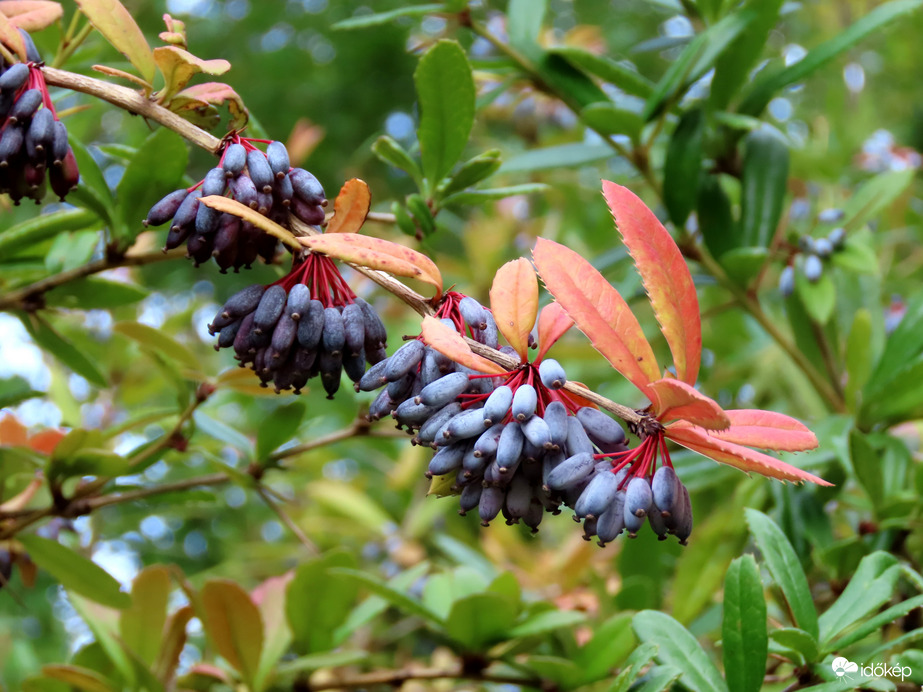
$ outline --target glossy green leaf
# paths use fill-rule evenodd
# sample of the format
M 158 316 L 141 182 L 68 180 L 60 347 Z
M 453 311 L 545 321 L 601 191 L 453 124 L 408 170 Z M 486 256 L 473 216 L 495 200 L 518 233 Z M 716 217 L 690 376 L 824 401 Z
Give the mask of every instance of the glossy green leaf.
M 836 288 L 828 266 L 817 281 L 812 283 L 805 276 L 801 268 L 803 264 L 799 262 L 797 266 L 796 277 L 796 293 L 807 313 L 813 321 L 820 325 L 826 324 L 832 316 L 836 305 Z
M 108 224 L 112 222 L 115 215 L 114 208 L 114 199 L 111 191 L 96 160 L 79 140 L 69 135 L 69 143 L 73 151 L 80 173 L 80 180 L 78 186 L 68 194 L 68 201 L 72 203 L 76 202 L 93 211 Z
M 740 285 L 745 286 L 752 282 L 769 257 L 769 252 L 767 248 L 759 247 L 738 247 L 727 252 L 720 256 L 719 261 L 731 279 Z
M 552 47 L 550 51 L 565 58 L 572 64 L 597 77 L 618 87 L 628 94 L 644 98 L 649 97 L 654 89 L 654 84 L 632 67 L 627 66 L 623 63 L 615 61 L 603 55 L 598 55 L 575 46 Z
M 258 428 L 256 447 L 256 460 L 265 461 L 270 453 L 281 445 L 293 438 L 305 416 L 306 408 L 304 403 L 297 401 L 277 408 L 264 419 Z
M 497 171 L 501 164 L 501 152 L 496 149 L 492 149 L 470 159 L 462 164 L 447 180 L 445 186 L 440 189 L 440 194 L 444 197 L 448 197 L 454 193 L 459 192 L 478 183 L 487 178 Z
M 125 322 L 117 322 L 113 327 L 113 331 L 122 335 L 136 342 L 142 347 L 151 349 L 161 354 L 167 358 L 194 370 L 199 370 L 199 360 L 187 347 L 181 344 L 163 331 L 138 322 Z
M 674 666 L 668 665 L 654 667 L 646 672 L 644 676 L 639 680 L 639 685 L 635 688 L 635 692 L 663 692 L 673 688 L 673 683 L 682 677 L 682 671 Z
M 465 53 L 457 42 L 449 40 L 440 40 L 423 55 L 414 74 L 414 79 L 421 112 L 418 134 L 422 158 L 423 171 L 431 185 L 435 186 L 449 171 L 459 159 L 466 145 L 474 121 L 475 89 L 470 67 Z
M 349 614 L 335 631 L 335 641 L 342 642 L 358 629 L 374 621 L 388 609 L 390 603 L 384 598 L 373 594 L 361 601 Z M 386 582 L 389 587 L 399 592 L 405 593 L 415 584 L 426 576 L 430 569 L 429 563 L 424 560 L 411 568 L 400 572 Z
M 806 576 L 795 552 L 785 535 L 773 520 L 758 510 L 746 508 L 747 523 L 765 562 L 776 583 L 780 588 L 788 604 L 794 623 L 813 637 L 818 637 L 818 621 L 817 614 Z
M 537 44 L 542 28 L 548 4 L 547 0 L 509 0 L 506 14 L 507 28 L 510 44 L 517 49 L 527 51 Z
M 126 168 L 116 190 L 119 221 L 117 239 L 124 247 L 131 245 L 137 235 L 145 229 L 142 223 L 151 207 L 165 195 L 183 186 L 182 179 L 187 166 L 188 154 L 184 139 L 167 128 L 160 128 L 148 136 Z
M 848 585 L 829 609 L 819 618 L 820 638 L 826 650 L 831 650 L 827 646 L 834 638 L 843 633 L 853 624 L 864 620 L 890 599 L 897 584 L 901 571 L 896 557 L 881 550 L 865 556 L 859 564 Z
M 410 195 L 406 199 L 407 208 L 417 226 L 423 231 L 424 235 L 431 235 L 436 229 L 435 220 L 432 211 L 426 201 L 421 195 L 415 193 Z
M 534 52 L 534 64 L 539 80 L 562 99 L 565 103 L 578 112 L 593 103 L 609 103 L 609 97 L 595 82 L 582 71 L 574 67 L 571 62 L 553 52 L 537 49 Z
M 894 623 L 914 610 L 923 607 L 923 595 L 918 595 L 907 599 L 867 619 L 848 634 L 836 640 L 828 646 L 828 651 L 839 651 L 869 636 L 882 628 Z
M 99 231 L 78 231 L 61 233 L 53 237 L 50 247 L 45 255 L 45 268 L 50 273 L 55 273 L 71 271 L 89 262 L 98 248 L 101 237 Z
M 539 194 L 547 191 L 549 186 L 539 183 L 527 183 L 507 187 L 469 190 L 458 192 L 442 200 L 443 206 L 456 205 L 476 205 L 499 200 L 518 195 Z
M 608 145 L 600 144 L 572 143 L 531 150 L 511 158 L 500 167 L 498 174 L 529 172 L 561 168 L 580 167 L 586 165 L 600 162 L 613 157 L 614 153 Z
M 610 671 L 628 657 L 627 666 L 634 657 L 635 653 L 628 654 L 636 647 L 637 641 L 631 628 L 631 613 L 618 613 L 593 628 L 593 637 L 575 653 L 574 660 L 581 671 L 581 680 L 590 682 L 602 679 L 609 675 Z M 646 649 L 652 649 L 650 657 L 642 663 L 647 663 L 656 651 L 656 647 L 647 646 Z
M 840 224 L 848 230 L 855 230 L 874 218 L 904 194 L 915 178 L 915 170 L 910 167 L 904 170 L 883 172 L 866 181 L 861 185 L 843 206 L 844 217 Z
M 141 30 L 126 8 L 117 0 L 77 0 L 77 4 L 93 25 L 103 36 L 137 68 L 143 78 L 149 83 L 153 82 L 156 70 L 152 52 Z
M 618 107 L 611 103 L 605 102 L 597 102 L 586 106 L 580 113 L 581 119 L 591 128 L 595 130 L 600 134 L 608 136 L 617 135 L 626 135 L 636 142 L 639 138 L 644 124 L 640 116 L 636 112 Z
M 488 587 L 488 580 L 476 570 L 463 566 L 450 571 L 435 574 L 427 578 L 422 595 L 422 604 L 443 619 L 447 617 L 451 609 L 453 602 L 473 594 L 482 592 Z
M 869 378 L 873 364 L 871 352 L 872 346 L 872 320 L 870 312 L 865 308 L 860 308 L 855 314 L 846 342 L 845 361 L 847 379 L 845 389 L 845 396 L 847 403 L 851 410 L 855 411 L 860 402 L 859 394 Z
M 337 568 L 354 569 L 358 563 L 352 554 L 338 550 L 310 560 L 299 565 L 292 580 L 287 587 L 285 609 L 287 621 L 299 651 L 307 653 L 326 651 L 335 645 L 335 631 L 353 607 L 359 590 L 357 580 L 333 576 L 330 570 Z
M 566 627 L 573 627 L 586 621 L 586 617 L 583 613 L 576 611 L 548 610 L 533 615 L 510 629 L 509 634 L 510 638 L 533 636 L 549 632 Z
M 775 643 L 784 648 L 798 655 L 801 663 L 809 663 L 816 660 L 819 654 L 817 640 L 808 633 L 803 630 L 796 628 L 774 628 L 769 633 L 770 639 Z
M 103 478 L 113 478 L 141 471 L 131 467 L 129 459 L 108 450 L 85 446 L 65 457 L 55 454 L 49 463 L 48 472 L 49 478 L 61 479 L 85 476 L 91 476 Z
M 847 239 L 842 247 L 831 256 L 831 263 L 839 267 L 858 274 L 877 275 L 879 271 L 879 261 L 875 251 L 870 245 L 857 238 L 853 237 Z
M 734 11 L 749 11 L 753 13 L 753 18 L 742 32 L 728 47 L 715 63 L 715 71 L 709 94 L 709 104 L 714 109 L 724 109 L 746 82 L 761 53 L 771 31 L 776 24 L 784 0 L 747 0 Z
M 384 25 L 401 17 L 412 16 L 420 16 L 437 12 L 443 9 L 443 4 L 426 4 L 400 8 L 385 12 L 360 15 L 339 21 L 330 27 L 335 30 L 351 30 L 367 28 Z
M 768 653 L 767 612 L 759 570 L 752 555 L 743 555 L 732 562 L 725 577 L 724 596 L 724 612 L 722 628 L 722 645 L 725 675 L 729 689 L 742 692 L 758 692 L 762 686 Z
M 705 112 L 700 109 L 690 109 L 683 114 L 673 132 L 668 146 L 664 168 L 664 202 L 673 224 L 680 228 L 684 226 L 689 215 L 696 205 L 699 195 L 699 182 L 702 168 L 703 140 L 705 129 Z
M 921 0 L 892 0 L 872 10 L 845 30 L 839 32 L 832 38 L 808 52 L 803 59 L 779 71 L 768 73 L 757 78 L 745 97 L 739 110 L 754 115 L 759 115 L 772 98 L 784 88 L 805 78 L 871 34 L 904 15 L 921 7 Z
M 36 314 L 24 314 L 20 314 L 20 319 L 34 341 L 44 350 L 60 361 L 61 363 L 86 379 L 92 384 L 102 388 L 107 386 L 106 378 L 97 365 L 92 361 L 77 347 L 58 333 L 50 324 Z
M 465 651 L 481 651 L 493 644 L 506 638 L 511 635 L 510 629 L 516 617 L 515 607 L 499 594 L 481 593 L 465 597 L 454 602 L 445 623 L 445 631 L 447 635 L 462 646 Z
M 85 229 L 100 230 L 99 218 L 95 212 L 87 209 L 65 209 L 46 214 L 42 214 L 26 220 L 6 230 L 0 232 L 0 254 L 7 256 L 47 240 L 62 232 L 80 231 Z
M 874 508 L 880 508 L 884 499 L 884 481 L 882 475 L 881 456 L 865 435 L 857 429 L 852 429 L 849 434 L 850 460 L 857 479 L 868 494 Z
M 627 658 L 624 665 L 620 666 L 620 671 L 606 692 L 628 692 L 643 669 L 647 668 L 656 655 L 658 650 L 656 645 L 649 643 L 643 643 L 636 647 Z M 630 619 L 629 615 L 625 614 L 626 620 Z
M 166 622 L 168 601 L 172 586 L 168 568 L 158 565 L 152 565 L 142 570 L 133 581 L 131 595 L 132 605 L 121 612 L 119 620 L 120 633 L 123 643 L 149 668 L 156 659 L 161 648 L 164 628 Z
M 381 135 L 372 146 L 372 151 L 378 159 L 409 174 L 419 188 L 423 187 L 422 174 L 417 163 L 405 149 L 395 140 L 389 136 Z
M 148 292 L 139 286 L 119 281 L 112 281 L 95 277 L 90 277 L 76 281 L 73 281 L 44 293 L 46 305 L 63 308 L 87 310 L 94 309 L 109 309 L 137 303 L 148 296 Z
M 41 396 L 43 392 L 33 390 L 28 382 L 23 378 L 19 376 L 12 376 L 14 377 L 0 379 L 0 408 L 4 408 L 13 406 L 21 402 L 37 396 Z
M 721 184 L 719 176 L 711 174 L 703 174 L 700 178 L 696 208 L 699 227 L 706 245 L 713 256 L 720 257 L 741 245 L 739 227 L 733 218 L 730 199 Z
M 441 625 L 442 620 L 419 601 L 396 589 L 392 586 L 375 576 L 358 570 L 341 568 L 334 568 L 329 571 L 332 576 L 356 581 L 407 614 L 414 615 L 434 624 Z
M 16 537 L 28 552 L 32 560 L 42 569 L 48 572 L 66 588 L 95 602 L 112 608 L 123 609 L 131 606 L 131 597 L 120 590 L 119 582 L 102 568 L 93 562 L 57 542 L 35 535 L 20 535 Z
M 786 193 L 789 167 L 789 150 L 787 142 L 777 130 L 767 125 L 745 137 L 743 150 L 740 233 L 743 245 L 767 247 L 774 236 L 781 217 Z
M 680 681 L 683 686 L 693 692 L 727 692 L 728 688 L 714 664 L 690 632 L 677 621 L 665 613 L 657 611 L 645 610 L 635 615 L 632 624 L 635 633 L 642 642 L 658 645 L 657 661 L 682 671 Z
M 263 625 L 260 613 L 250 597 L 237 583 L 226 580 L 211 580 L 206 583 L 201 592 L 201 603 L 203 624 L 209 639 L 219 654 L 240 673 L 243 678 L 251 687 L 257 673 L 263 645 Z

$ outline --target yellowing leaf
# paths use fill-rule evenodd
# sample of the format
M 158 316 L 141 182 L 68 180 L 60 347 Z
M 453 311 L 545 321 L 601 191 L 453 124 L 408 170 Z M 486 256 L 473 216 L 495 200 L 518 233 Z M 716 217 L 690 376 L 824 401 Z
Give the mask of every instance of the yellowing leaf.
M 164 628 L 164 635 L 152 671 L 157 679 L 164 683 L 172 678 L 178 665 L 180 655 L 185 646 L 187 638 L 186 633 L 186 627 L 195 614 L 194 609 L 190 606 L 183 606 L 169 617 Z
M 202 197 L 200 201 L 207 206 L 222 212 L 231 214 L 251 223 L 252 225 L 277 238 L 287 245 L 294 248 L 301 248 L 298 240 L 290 231 L 247 206 L 235 200 L 219 195 Z
M 77 4 L 95 28 L 121 53 L 126 57 L 149 83 L 153 82 L 156 70 L 153 54 L 142 32 L 126 8 L 117 0 L 76 0 Z
M 654 405 L 658 420 L 663 423 L 675 420 L 682 420 L 712 430 L 726 430 L 731 424 L 727 415 L 718 404 L 689 385 L 676 379 L 665 378 L 652 383 L 650 387 L 655 396 Z
M 131 606 L 120 613 L 119 624 L 122 641 L 144 664 L 150 665 L 154 662 L 160 649 L 167 612 L 168 599 L 172 587 L 168 569 L 161 565 L 151 565 L 140 572 L 133 581 L 131 594 L 132 598 Z
M 818 441 L 813 432 L 800 422 L 786 415 L 770 411 L 745 409 L 725 411 L 732 426 L 726 430 L 710 432 L 712 436 L 733 443 L 771 450 L 796 452 L 813 449 L 818 446 Z
M 67 664 L 54 664 L 42 666 L 42 673 L 44 677 L 61 681 L 84 692 L 114 692 L 116 685 L 96 671 L 79 666 Z
M 678 379 L 693 386 L 698 376 L 702 345 L 700 315 L 696 292 L 688 267 L 673 239 L 653 213 L 636 195 L 626 188 L 603 180 L 603 192 L 619 231 L 635 263 L 672 354 Z
M 734 467 L 746 472 L 755 472 L 768 477 L 795 482 L 808 481 L 824 486 L 832 486 L 829 482 L 765 454 L 753 450 L 746 447 L 722 440 L 702 428 L 682 425 L 671 425 L 666 428 L 666 437 L 680 445 L 714 460 Z
M 368 185 L 361 179 L 353 178 L 343 185 L 334 203 L 334 216 L 329 222 L 326 229 L 326 233 L 356 233 L 362 227 L 369 212 L 371 197 Z
M 538 308 L 538 285 L 534 270 L 530 262 L 523 257 L 503 265 L 496 273 L 490 292 L 491 307 L 497 327 L 520 357 L 523 362 L 528 362 L 528 337 L 535 322 Z
M 39 31 L 49 26 L 59 19 L 63 13 L 63 9 L 60 3 L 47 0 L 0 0 L 0 13 L 6 16 L 14 26 L 21 28 L 25 31 L 32 32 Z
M 297 238 L 299 242 L 313 251 L 323 253 L 331 257 L 359 266 L 384 271 L 393 275 L 414 278 L 434 286 L 440 295 L 442 291 L 442 279 L 438 268 L 428 257 L 410 248 L 386 240 L 354 233 L 336 233 Z
M 234 582 L 226 580 L 213 580 L 206 583 L 201 593 L 205 629 L 217 652 L 242 674 L 245 681 L 252 684 L 257 672 L 263 645 L 263 625 L 260 613 L 247 592 Z
M 548 290 L 600 353 L 624 376 L 653 401 L 654 396 L 648 385 L 660 378 L 660 371 L 651 348 L 636 318 L 622 297 L 589 262 L 571 249 L 540 237 L 532 254 L 539 274 Z
M 173 45 L 155 48 L 153 52 L 154 61 L 163 75 L 165 84 L 162 90 L 157 94 L 157 102 L 162 104 L 167 102 L 187 85 L 190 79 L 197 74 L 203 73 L 216 76 L 226 73 L 231 67 L 230 63 L 224 59 L 203 60 L 181 48 Z
M 25 45 L 24 40 L 17 30 L 16 26 L 5 15 L 1 10 L 0 12 L 0 42 L 7 46 L 15 52 L 23 62 L 27 61 Z
M 553 302 L 543 308 L 539 314 L 538 325 L 538 338 L 539 350 L 535 361 L 540 361 L 555 342 L 575 324 L 558 303 Z
M 469 345 L 459 333 L 445 325 L 435 318 L 427 316 L 422 321 L 422 336 L 425 343 L 435 349 L 455 362 L 483 373 L 496 374 L 503 374 L 507 372 L 503 367 L 472 352 Z
M 249 113 L 241 98 L 233 88 L 226 84 L 218 82 L 208 82 L 187 87 L 180 92 L 171 100 L 167 106 L 170 110 L 191 121 L 190 111 L 200 111 L 202 103 L 212 106 L 227 105 L 231 116 L 228 126 L 230 130 L 239 130 L 245 127 L 249 119 Z

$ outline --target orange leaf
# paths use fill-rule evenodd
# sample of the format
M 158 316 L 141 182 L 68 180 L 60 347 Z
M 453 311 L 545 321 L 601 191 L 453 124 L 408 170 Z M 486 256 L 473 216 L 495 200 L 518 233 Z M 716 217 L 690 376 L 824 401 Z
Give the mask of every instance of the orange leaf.
M 141 30 L 126 8 L 117 0 L 76 0 L 77 4 L 92 24 L 118 51 L 124 55 L 149 83 L 153 82 L 156 72 L 153 54 Z
M 712 436 L 728 442 L 771 450 L 796 452 L 813 449 L 818 446 L 818 441 L 813 432 L 800 422 L 786 415 L 770 411 L 748 409 L 725 411 L 731 423 L 731 427 L 725 430 L 711 432 Z
M 528 362 L 528 337 L 535 322 L 538 308 L 538 284 L 532 264 L 524 257 L 505 264 L 496 272 L 490 291 L 491 308 L 499 330 L 524 362 Z
M 32 436 L 29 441 L 29 446 L 36 451 L 46 454 L 51 454 L 59 441 L 65 436 L 64 432 L 59 430 L 49 429 L 40 432 Z
M 552 302 L 541 310 L 538 321 L 538 337 L 539 349 L 536 361 L 540 361 L 555 342 L 573 326 L 574 322 L 557 302 Z
M 572 250 L 555 242 L 539 238 L 533 253 L 535 264 L 546 287 L 579 328 L 590 340 L 593 346 L 607 359 L 614 368 L 629 380 L 653 401 L 653 394 L 648 385 L 660 377 L 660 371 L 651 348 L 636 318 L 622 297 L 589 262 Z
M 702 345 L 700 314 L 695 288 L 687 265 L 673 239 L 649 208 L 628 189 L 607 181 L 603 181 L 603 192 L 619 231 L 634 261 L 650 299 L 655 314 L 672 353 L 678 379 L 693 386 L 696 382 L 699 369 Z
M 336 233 L 297 238 L 299 242 L 310 249 L 358 266 L 384 271 L 394 275 L 414 278 L 436 287 L 438 294 L 442 293 L 442 279 L 438 268 L 428 257 L 408 247 L 386 240 L 353 233 Z
M 0 420 L 0 446 L 26 446 L 28 439 L 28 433 L 27 429 L 14 415 L 6 413 Z
M 0 42 L 9 48 L 18 55 L 21 61 L 26 62 L 27 58 L 26 54 L 25 43 L 12 21 L 8 19 L 4 13 L 0 10 Z
M 299 248 L 298 239 L 287 229 L 240 202 L 220 195 L 201 197 L 200 202 L 219 211 L 231 214 L 251 223 L 255 227 L 277 238 L 290 247 Z
M 0 13 L 9 18 L 12 24 L 28 32 L 39 31 L 51 25 L 63 15 L 63 9 L 60 3 L 47 0 L 0 0 Z
M 477 371 L 489 374 L 503 374 L 507 372 L 503 367 L 472 352 L 469 346 L 458 332 L 448 327 L 435 318 L 428 316 L 423 318 L 422 327 L 422 335 L 424 342 L 455 362 Z
M 731 424 L 726 412 L 715 402 L 689 385 L 676 379 L 665 378 L 649 384 L 655 395 L 654 406 L 659 421 L 665 423 L 675 420 L 682 420 L 712 430 L 726 430 Z
M 702 428 L 680 425 L 674 425 L 666 427 L 666 437 L 680 445 L 714 460 L 734 467 L 746 472 L 755 472 L 768 477 L 795 482 L 810 481 L 823 486 L 832 486 L 829 482 L 765 454 L 750 449 L 746 447 L 722 440 Z
M 234 582 L 227 580 L 213 580 L 207 582 L 201 592 L 201 599 L 206 633 L 220 655 L 242 674 L 244 680 L 251 684 L 256 676 L 263 645 L 263 625 L 261 616 L 257 607 L 244 589 Z
M 233 88 L 226 84 L 218 82 L 206 82 L 185 88 L 172 99 L 168 105 L 169 109 L 183 117 L 189 119 L 191 115 L 188 111 L 194 111 L 200 108 L 200 104 L 204 103 L 214 106 L 227 105 L 230 114 L 229 129 L 241 130 L 245 127 L 249 119 L 249 112 L 242 99 Z
M 328 224 L 326 233 L 356 233 L 362 227 L 369 212 L 371 197 L 368 185 L 361 179 L 353 178 L 343 185 L 334 203 L 335 214 Z

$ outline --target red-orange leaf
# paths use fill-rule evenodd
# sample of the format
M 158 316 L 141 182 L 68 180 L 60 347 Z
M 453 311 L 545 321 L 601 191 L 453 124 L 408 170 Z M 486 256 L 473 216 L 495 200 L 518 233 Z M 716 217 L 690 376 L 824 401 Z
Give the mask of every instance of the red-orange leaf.
M 603 181 L 603 192 L 626 246 L 633 258 L 674 359 L 677 378 L 693 386 L 698 376 L 702 344 L 699 308 L 695 289 L 689 270 L 675 242 L 650 209 L 628 189 L 608 181 Z
M 335 214 L 328 224 L 326 233 L 356 233 L 362 227 L 369 212 L 371 197 L 368 185 L 362 179 L 354 178 L 344 183 L 334 203 Z
M 36 32 L 48 27 L 60 18 L 64 12 L 60 3 L 49 0 L 0 0 L 0 12 L 10 19 L 11 23 L 27 32 Z
M 0 42 L 11 49 L 24 63 L 27 59 L 24 40 L 17 30 L 16 26 L 5 16 L 3 12 L 0 12 Z
M 297 238 L 303 245 L 313 250 L 355 265 L 383 271 L 394 275 L 414 278 L 436 287 L 438 294 L 442 293 L 442 279 L 439 270 L 430 258 L 408 247 L 386 240 L 353 233 L 336 233 Z
M 833 485 L 816 476 L 760 452 L 720 439 L 701 428 L 682 425 L 671 425 L 666 428 L 666 437 L 680 445 L 717 461 L 734 467 L 746 472 L 755 472 L 768 477 L 795 482 L 808 481 L 824 486 Z
M 153 54 L 141 30 L 126 8 L 117 0 L 76 0 L 77 4 L 95 28 L 138 69 L 142 77 L 150 83 L 154 80 L 156 69 Z
M 651 347 L 633 313 L 620 295 L 591 264 L 573 250 L 552 241 L 539 237 L 533 255 L 538 272 L 548 290 L 600 353 L 610 362 L 614 368 L 633 383 L 649 398 L 654 398 L 648 384 L 660 378 L 660 372 Z
M 711 436 L 733 443 L 771 450 L 796 452 L 813 449 L 818 446 L 818 440 L 812 431 L 795 419 L 780 413 L 755 409 L 725 411 L 731 423 L 731 427 L 726 430 L 712 432 Z
M 535 322 L 538 308 L 538 284 L 533 267 L 527 259 L 519 258 L 503 265 L 496 273 L 490 291 L 491 308 L 499 330 L 525 363 L 528 359 L 528 337 Z
M 557 302 L 552 302 L 541 310 L 538 321 L 538 336 L 539 350 L 535 361 L 540 361 L 555 342 L 573 326 L 574 322 Z
M 441 323 L 438 319 L 428 316 L 423 319 L 422 326 L 422 335 L 424 342 L 455 362 L 477 371 L 490 374 L 502 374 L 506 372 L 501 366 L 472 352 L 469 346 L 458 332 Z
M 669 378 L 664 378 L 649 385 L 655 396 L 654 408 L 660 422 L 665 423 L 675 420 L 682 420 L 712 430 L 725 430 L 732 424 L 725 411 L 714 401 L 680 380 Z
M 201 198 L 200 203 L 219 211 L 231 214 L 249 222 L 254 226 L 267 233 L 274 236 L 290 247 L 298 247 L 298 239 L 287 229 L 240 202 L 220 195 L 214 195 Z

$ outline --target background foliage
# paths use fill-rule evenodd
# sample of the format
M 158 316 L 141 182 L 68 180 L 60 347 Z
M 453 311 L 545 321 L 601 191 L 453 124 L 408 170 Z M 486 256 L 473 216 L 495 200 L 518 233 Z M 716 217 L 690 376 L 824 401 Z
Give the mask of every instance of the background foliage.
M 344 390 L 331 402 L 315 387 L 299 399 L 268 394 L 225 353 L 215 353 L 204 327 L 226 297 L 244 285 L 275 280 L 283 269 L 261 265 L 239 276 L 174 260 L 69 283 L 45 295 L 46 308 L 30 314 L 4 301 L 0 401 L 33 432 L 47 427 L 90 431 L 51 462 L 69 492 L 81 476 L 118 476 L 88 517 L 44 519 L 3 545 L 30 554 L 40 568 L 30 588 L 18 568 L 0 594 L 0 668 L 5 689 L 163 689 L 177 653 L 181 689 L 325 689 L 344 676 L 355 687 L 420 678 L 416 686 L 513 684 L 525 688 L 744 690 L 845 689 L 830 667 L 835 657 L 910 666 L 914 685 L 923 683 L 921 469 L 918 420 L 923 412 L 919 158 L 889 145 L 923 148 L 916 92 L 921 21 L 916 2 L 870 3 L 528 1 L 465 3 L 374 2 L 380 21 L 359 1 L 125 3 L 153 44 L 165 10 L 186 22 L 191 52 L 233 64 L 225 78 L 252 112 L 250 135 L 287 140 L 294 162 L 316 173 L 330 196 L 353 175 L 370 183 L 375 211 L 395 214 L 415 240 L 394 224 L 368 224 L 365 232 L 412 244 L 435 259 L 447 282 L 482 300 L 501 263 L 528 253 L 537 236 L 556 239 L 590 259 L 633 305 L 659 356 L 667 350 L 598 189 L 600 177 L 629 184 L 667 221 L 689 258 L 704 312 L 702 389 L 726 407 L 758 407 L 788 413 L 810 423 L 821 448 L 788 461 L 836 483 L 834 488 L 790 486 L 737 472 L 692 454 L 676 454 L 676 468 L 693 495 L 697 526 L 688 547 L 658 542 L 650 532 L 600 548 L 584 542 L 566 517 L 545 520 L 540 533 L 458 517 L 453 500 L 426 497 L 425 454 L 382 423 L 369 428 L 355 421 L 371 397 Z M 31 205 L 0 208 L 0 295 L 102 257 L 101 232 L 136 234 L 146 210 L 163 192 L 201 178 L 214 160 L 174 134 L 83 95 L 59 92 L 59 109 L 88 106 L 65 119 L 81 153 L 82 187 L 71 202 L 91 211 L 65 226 L 17 236 L 39 210 Z M 503 164 L 479 189 L 531 185 L 532 194 L 471 194 L 453 201 L 376 156 L 386 133 L 418 159 L 417 128 L 426 85 L 413 77 L 423 51 L 440 37 L 459 41 L 474 68 L 478 110 L 460 161 L 496 150 Z M 574 332 L 554 352 L 573 378 L 630 407 L 646 403 Z M 803 280 L 799 237 L 822 237 L 838 225 L 848 229 L 847 247 L 826 262 L 820 282 Z M 418 330 L 418 316 L 359 276 L 352 279 L 356 292 L 375 299 L 394 343 Z M 64 66 L 85 74 L 96 62 L 131 71 L 125 59 L 94 33 Z M 29 482 L 28 452 L 4 446 L 0 460 L 3 501 Z M 799 270 L 794 296 L 782 298 L 776 283 L 789 258 Z M 54 56 L 61 31 L 56 25 L 34 36 L 45 57 Z M 849 685 L 912 690 L 893 679 L 855 679 Z M 141 233 L 136 247 L 153 251 L 163 243 L 163 231 Z M 203 404 L 194 391 L 205 380 L 218 388 Z M 425 196 L 439 209 L 434 221 L 418 204 Z M 44 489 L 29 507 L 49 506 Z

